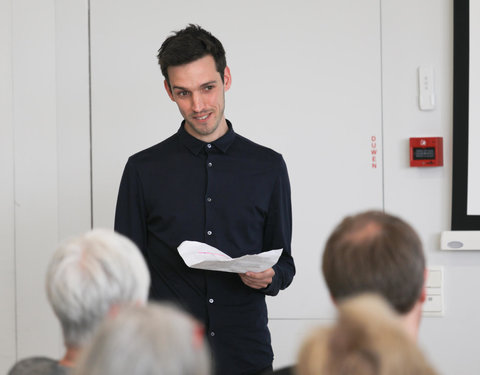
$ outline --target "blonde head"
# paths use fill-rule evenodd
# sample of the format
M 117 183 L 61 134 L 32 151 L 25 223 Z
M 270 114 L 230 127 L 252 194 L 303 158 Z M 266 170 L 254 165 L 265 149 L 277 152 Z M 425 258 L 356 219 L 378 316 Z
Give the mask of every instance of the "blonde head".
M 297 375 L 398 375 L 417 374 L 432 375 L 436 374 L 415 343 L 405 331 L 397 315 L 381 297 L 369 294 L 359 296 L 347 299 L 339 305 L 337 322 L 332 326 L 319 328 L 308 337 L 300 350 L 297 371 Z

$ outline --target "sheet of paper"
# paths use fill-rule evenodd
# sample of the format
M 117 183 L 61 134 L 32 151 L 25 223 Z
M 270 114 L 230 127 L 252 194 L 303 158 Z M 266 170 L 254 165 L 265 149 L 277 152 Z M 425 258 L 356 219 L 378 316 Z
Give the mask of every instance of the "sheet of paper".
M 202 242 L 190 241 L 184 241 L 178 248 L 179 253 L 187 265 L 192 268 L 219 271 L 238 273 L 244 273 L 249 271 L 254 272 L 262 272 L 276 264 L 281 254 L 283 249 L 272 250 L 252 255 L 247 255 L 237 258 L 232 258 L 216 248 Z

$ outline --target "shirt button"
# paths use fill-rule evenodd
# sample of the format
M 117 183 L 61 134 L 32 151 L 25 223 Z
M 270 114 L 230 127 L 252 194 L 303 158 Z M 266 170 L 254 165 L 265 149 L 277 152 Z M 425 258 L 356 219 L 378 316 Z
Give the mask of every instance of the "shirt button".
M 207 144 L 207 148 L 211 149 L 210 148 L 213 146 L 211 144 Z
M 213 165 L 210 161 L 207 165 L 208 167 L 212 167 Z
M 207 202 L 211 202 L 212 200 L 212 198 L 211 197 L 207 197 Z
M 211 331 L 210 334 L 212 337 L 215 336 L 215 332 L 213 331 Z
M 207 235 L 210 235 L 208 236 L 212 235 L 212 231 L 207 231 Z
M 210 298 L 209 301 L 209 303 L 213 304 L 214 303 L 214 299 Z

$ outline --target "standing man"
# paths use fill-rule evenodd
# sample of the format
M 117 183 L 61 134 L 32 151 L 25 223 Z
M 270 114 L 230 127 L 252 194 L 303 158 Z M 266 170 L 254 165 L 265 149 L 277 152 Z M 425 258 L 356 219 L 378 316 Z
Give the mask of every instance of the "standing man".
M 166 39 L 159 50 L 158 59 L 165 81 L 165 88 L 171 100 L 176 103 L 184 119 L 177 133 L 160 143 L 130 157 L 125 167 L 119 191 L 114 228 L 134 240 L 142 251 L 148 263 L 152 278 L 150 297 L 155 300 L 168 300 L 176 302 L 203 322 L 213 351 L 217 374 L 225 375 L 246 374 L 260 374 L 271 368 L 273 359 L 266 306 L 265 295 L 273 296 L 290 284 L 296 271 L 291 253 L 292 222 L 289 179 L 285 163 L 281 155 L 272 150 L 254 143 L 234 132 L 232 125 L 224 116 L 225 92 L 230 88 L 232 81 L 222 44 L 207 31 L 196 25 L 190 25 Z M 277 264 L 263 272 L 239 274 L 187 268 L 176 249 L 185 240 L 200 241 L 216 247 L 233 258 L 279 248 L 284 249 Z

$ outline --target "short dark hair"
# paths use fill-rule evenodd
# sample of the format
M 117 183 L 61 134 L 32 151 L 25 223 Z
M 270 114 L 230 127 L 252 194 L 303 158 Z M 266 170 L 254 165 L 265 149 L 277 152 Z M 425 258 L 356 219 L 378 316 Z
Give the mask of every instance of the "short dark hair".
M 364 292 L 375 292 L 381 295 L 401 314 L 409 312 L 420 297 L 424 281 L 425 259 L 421 242 L 415 230 L 408 224 L 400 218 L 378 211 L 369 211 L 353 216 L 347 217 L 338 225 L 330 236 L 325 247 L 322 264 L 323 274 L 331 295 L 334 300 L 338 301 L 344 298 Z
M 225 51 L 220 41 L 209 32 L 197 25 L 190 24 L 185 28 L 176 32 L 165 40 L 159 50 L 157 57 L 162 73 L 166 80 L 169 86 L 168 67 L 173 66 L 177 66 L 189 63 L 197 60 L 210 54 L 215 59 L 216 69 L 220 74 L 223 83 L 224 78 L 224 72 L 226 65 L 226 60 Z

